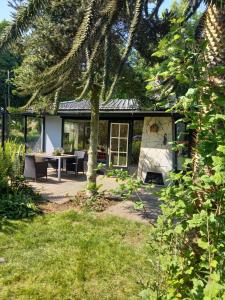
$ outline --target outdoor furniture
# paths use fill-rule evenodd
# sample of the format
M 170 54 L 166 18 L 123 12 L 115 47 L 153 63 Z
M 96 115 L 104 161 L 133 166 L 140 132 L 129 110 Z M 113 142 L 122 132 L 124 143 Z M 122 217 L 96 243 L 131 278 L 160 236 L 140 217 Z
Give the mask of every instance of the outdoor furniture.
M 61 155 L 53 155 L 45 153 L 38 153 L 34 155 L 37 157 L 41 157 L 49 160 L 49 159 L 54 161 L 55 159 L 57 162 L 57 167 L 58 177 L 58 181 L 61 181 L 61 170 L 63 166 L 62 163 L 63 160 L 72 159 L 76 159 L 76 156 L 74 155 L 63 154 Z
M 84 165 L 85 151 L 76 151 L 75 150 L 74 155 L 76 158 L 67 159 L 66 162 L 66 172 L 71 171 L 76 173 L 74 174 L 78 174 L 79 172 L 83 172 L 84 175 Z
M 49 158 L 48 160 L 47 158 L 48 166 L 49 168 L 53 168 L 53 169 L 57 170 L 58 166 L 58 162 L 57 159 L 53 159 Z
M 37 178 L 46 177 L 47 180 L 47 171 L 48 163 L 45 161 L 36 161 L 34 155 L 26 155 L 25 157 L 24 176 L 26 178 L 31 178 L 35 180 L 36 182 Z

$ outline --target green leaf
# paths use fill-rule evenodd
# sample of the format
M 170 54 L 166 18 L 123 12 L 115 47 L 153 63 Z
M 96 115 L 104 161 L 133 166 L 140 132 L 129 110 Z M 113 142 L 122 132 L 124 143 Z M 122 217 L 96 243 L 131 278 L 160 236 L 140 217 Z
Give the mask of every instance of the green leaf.
M 205 250 L 208 249 L 209 245 L 208 242 L 203 241 L 200 237 L 197 242 L 198 246 L 201 248 Z
M 158 58 L 166 56 L 167 52 L 166 54 L 165 50 L 159 50 L 155 52 L 151 55 L 154 57 L 160 57 Z
M 173 38 L 174 41 L 178 40 L 182 37 L 178 34 L 175 34 Z
M 221 145 L 219 147 L 218 145 L 217 151 L 221 152 L 225 154 L 225 146 Z

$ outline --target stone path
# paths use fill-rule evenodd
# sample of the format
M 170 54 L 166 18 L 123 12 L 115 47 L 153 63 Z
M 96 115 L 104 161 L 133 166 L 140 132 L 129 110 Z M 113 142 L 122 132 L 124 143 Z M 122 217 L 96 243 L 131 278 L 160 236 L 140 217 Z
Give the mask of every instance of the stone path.
M 36 182 L 30 181 L 29 184 L 33 187 L 35 191 L 39 192 L 45 200 L 55 203 L 60 204 L 64 203 L 70 200 L 76 193 L 80 191 L 85 190 L 86 184 L 86 176 L 84 175 L 75 176 L 71 174 L 63 174 L 61 182 L 57 182 L 57 176 L 54 170 L 49 175 L 47 180 L 45 179 L 40 179 Z M 133 196 L 130 201 L 122 201 L 106 209 L 103 214 L 108 214 L 121 217 L 127 219 L 147 223 L 154 223 L 160 213 L 160 203 L 156 196 L 153 195 L 143 189 L 140 194 L 142 200 L 144 204 L 144 210 L 134 210 L 134 203 L 138 197 Z M 114 178 L 107 178 L 101 175 L 99 175 L 97 179 L 97 184 L 101 185 L 101 190 L 110 190 L 115 189 L 119 185 Z M 155 188 L 154 192 L 158 191 L 160 188 Z
M 144 205 L 144 209 L 142 210 L 137 210 L 134 208 L 134 204 L 137 198 L 134 195 L 132 201 L 123 201 L 113 206 L 112 206 L 105 210 L 104 214 L 109 214 L 121 217 L 127 219 L 140 222 L 147 223 L 155 223 L 161 211 L 160 210 L 160 202 L 157 198 L 157 197 L 153 195 L 149 195 L 149 192 L 144 191 L 143 189 L 139 195 L 140 196 L 142 200 Z M 159 191 L 159 188 L 155 188 L 154 191 L 155 192 Z

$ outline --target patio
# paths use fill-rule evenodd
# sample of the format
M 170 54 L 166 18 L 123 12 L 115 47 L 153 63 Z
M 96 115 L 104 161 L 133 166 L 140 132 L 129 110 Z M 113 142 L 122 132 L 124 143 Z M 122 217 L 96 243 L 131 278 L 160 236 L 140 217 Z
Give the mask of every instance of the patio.
M 73 174 L 67 174 L 63 171 L 62 176 L 60 183 L 58 180 L 57 173 L 54 169 L 48 169 L 48 176 L 47 181 L 45 178 L 39 179 L 35 182 L 36 181 L 29 181 L 29 184 L 33 187 L 35 191 L 39 192 L 43 198 L 47 201 L 57 204 L 64 204 L 72 198 L 79 192 L 85 190 L 86 186 L 86 175 L 80 174 L 76 176 Z M 128 201 L 120 201 L 116 204 L 111 206 L 104 211 L 103 214 L 109 214 L 134 221 L 147 223 L 151 222 L 155 222 L 157 218 L 160 213 L 160 202 L 156 196 L 150 194 L 150 193 L 143 189 L 140 193 L 142 199 L 146 210 L 140 210 L 138 211 L 134 209 L 134 203 L 138 198 L 134 196 Z M 115 178 L 108 178 L 102 175 L 98 175 L 97 180 L 97 184 L 101 186 L 100 190 L 110 191 L 111 190 L 116 189 L 119 185 Z M 159 187 L 155 187 L 155 191 L 159 191 Z

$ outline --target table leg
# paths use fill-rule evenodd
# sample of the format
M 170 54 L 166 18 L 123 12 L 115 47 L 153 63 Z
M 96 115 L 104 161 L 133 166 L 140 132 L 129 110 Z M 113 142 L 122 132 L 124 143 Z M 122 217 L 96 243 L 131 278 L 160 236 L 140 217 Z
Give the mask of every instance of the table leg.
M 61 157 L 59 157 L 58 160 L 58 181 L 61 181 Z

